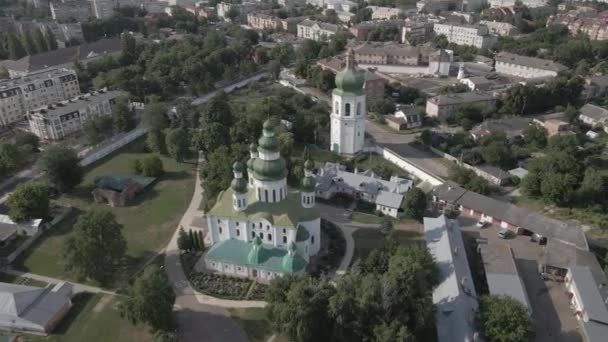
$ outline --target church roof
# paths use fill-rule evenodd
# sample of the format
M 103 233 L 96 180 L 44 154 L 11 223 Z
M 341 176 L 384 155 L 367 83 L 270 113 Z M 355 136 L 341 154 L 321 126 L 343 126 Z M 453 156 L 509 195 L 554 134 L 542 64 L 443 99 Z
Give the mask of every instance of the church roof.
M 287 250 L 283 248 L 265 244 L 259 245 L 259 250 L 256 254 L 256 258 L 253 259 L 249 257 L 254 247 L 254 243 L 235 239 L 229 239 L 214 244 L 209 250 L 206 256 L 207 260 L 222 262 L 238 265 L 245 265 L 272 271 L 284 273 L 298 272 L 304 270 L 307 263 L 297 252 L 294 256 L 290 257 Z
M 315 208 L 304 208 L 301 204 L 300 192 L 292 192 L 288 193 L 285 199 L 279 202 L 271 203 L 258 201 L 253 190 L 249 189 L 248 194 L 248 202 L 249 204 L 245 210 L 239 211 L 234 210 L 232 204 L 232 197 L 233 191 L 229 188 L 218 195 L 216 203 L 208 214 L 216 216 L 244 220 L 263 217 L 274 225 L 284 226 L 296 228 L 299 223 L 314 220 L 320 217 L 318 210 Z

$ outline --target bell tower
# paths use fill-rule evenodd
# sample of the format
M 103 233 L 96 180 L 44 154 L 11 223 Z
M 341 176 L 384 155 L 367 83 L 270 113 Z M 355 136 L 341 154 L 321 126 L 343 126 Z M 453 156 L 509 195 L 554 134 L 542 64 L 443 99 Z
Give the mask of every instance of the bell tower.
M 363 71 L 356 69 L 356 64 L 353 51 L 350 48 L 346 57 L 346 65 L 344 69 L 337 74 L 335 79 L 336 87 L 332 92 L 332 112 L 330 116 L 331 124 L 331 150 L 337 153 L 350 155 L 355 154 L 363 149 L 365 134 L 366 106 L 366 96 L 363 91 L 363 87 L 365 80 L 365 75 Z

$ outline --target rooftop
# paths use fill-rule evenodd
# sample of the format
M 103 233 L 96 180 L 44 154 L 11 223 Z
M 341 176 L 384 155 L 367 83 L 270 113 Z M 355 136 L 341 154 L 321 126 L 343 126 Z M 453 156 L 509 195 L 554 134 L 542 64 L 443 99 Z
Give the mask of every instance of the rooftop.
M 489 101 L 496 100 L 492 93 L 480 92 L 468 92 L 464 93 L 460 93 L 447 95 L 438 95 L 427 100 L 438 105 L 450 105 L 470 103 L 485 101 Z
M 583 115 L 590 118 L 600 121 L 604 120 L 608 120 L 608 109 L 595 105 L 588 103 L 579 109 L 580 115 Z
M 337 25 L 309 19 L 306 19 L 297 24 L 299 25 L 297 26 L 303 26 L 312 27 L 316 25 L 321 29 L 326 31 L 337 32 L 339 31 L 339 26 Z
M 498 53 L 495 57 L 496 62 L 499 62 L 525 66 L 532 68 L 560 72 L 568 69 L 567 67 L 551 60 L 537 58 L 519 55 L 503 51 L 503 52 Z
M 96 92 L 80 95 L 76 98 L 60 102 L 55 104 L 42 107 L 32 112 L 31 115 L 47 117 L 54 116 L 59 116 L 74 112 L 93 103 L 97 103 L 114 99 L 119 97 L 129 95 L 123 91 L 107 91 L 101 90 Z
M 67 75 L 75 75 L 75 71 L 70 69 L 62 68 L 55 68 L 42 71 L 33 72 L 21 77 L 10 79 L 0 80 L 0 90 L 18 86 L 32 82 L 38 80 L 45 80 L 54 77 L 62 76 Z
M 377 55 L 391 55 L 395 56 L 418 57 L 420 54 L 420 49 L 416 47 L 404 44 L 401 44 L 393 42 L 388 43 L 380 42 L 367 42 L 353 48 L 354 52 L 358 54 Z
M 531 312 L 532 309 L 529 300 L 525 287 L 519 275 L 511 248 L 507 244 L 499 243 L 481 244 L 479 246 L 490 294 L 497 295 L 507 295 L 521 303 Z
M 439 272 L 439 283 L 433 290 L 433 303 L 437 306 L 436 315 L 436 323 L 438 342 L 465 341 L 473 341 L 473 336 L 475 332 L 474 323 L 474 314 L 478 305 L 474 286 L 465 251 L 460 229 L 456 221 L 447 219 L 444 215 L 437 218 L 424 217 L 424 229 L 426 244 L 437 265 Z
M 285 199 L 276 203 L 271 203 L 261 202 L 256 199 L 255 193 L 252 189 L 248 189 L 248 205 L 246 209 L 242 211 L 234 211 L 232 204 L 233 204 L 232 197 L 233 192 L 230 187 L 218 195 L 216 203 L 208 213 L 210 215 L 246 220 L 252 218 L 262 217 L 266 219 L 274 225 L 287 226 L 295 229 L 300 222 L 309 221 L 320 218 L 317 208 L 306 208 L 302 207 L 299 192 L 289 192 Z
M 584 266 L 575 266 L 569 268 L 569 272 L 578 290 L 582 306 L 588 315 L 589 319 L 601 323 L 608 324 L 608 309 L 598 289 L 598 285 L 595 281 L 593 276 L 589 268 Z

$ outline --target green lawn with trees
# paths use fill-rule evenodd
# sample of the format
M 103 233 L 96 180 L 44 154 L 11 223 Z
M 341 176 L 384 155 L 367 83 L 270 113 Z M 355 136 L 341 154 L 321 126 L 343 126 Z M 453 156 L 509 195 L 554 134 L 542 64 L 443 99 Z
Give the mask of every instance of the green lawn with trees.
M 359 228 L 352 234 L 355 243 L 355 247 L 352 260 L 353 264 L 356 260 L 364 261 L 373 250 L 385 248 L 387 241 L 387 235 L 383 234 L 379 228 Z M 416 232 L 407 230 L 394 230 L 389 234 L 398 244 L 405 245 L 415 243 L 422 242 L 420 234 Z
M 78 217 L 91 210 L 109 210 L 115 216 L 117 223 L 122 226 L 121 232 L 126 242 L 126 253 L 116 269 L 114 277 L 108 286 L 113 288 L 124 285 L 129 276 L 139 269 L 143 263 L 153 256 L 166 245 L 190 201 L 195 183 L 195 165 L 191 163 L 180 163 L 168 157 L 160 156 L 164 169 L 164 174 L 152 185 L 125 207 L 110 208 L 107 204 L 94 203 L 92 195 L 93 181 L 96 176 L 109 173 L 120 174 L 132 174 L 130 166 L 133 159 L 144 159 L 155 155 L 143 152 L 145 139 L 139 139 L 85 170 L 83 181 L 74 188 L 53 201 L 57 205 L 75 207 L 76 215 L 68 218 L 46 233 L 16 261 L 17 269 L 74 281 L 78 280 L 73 272 L 66 271 L 67 261 L 62 255 L 69 236 L 74 231 L 73 227 Z

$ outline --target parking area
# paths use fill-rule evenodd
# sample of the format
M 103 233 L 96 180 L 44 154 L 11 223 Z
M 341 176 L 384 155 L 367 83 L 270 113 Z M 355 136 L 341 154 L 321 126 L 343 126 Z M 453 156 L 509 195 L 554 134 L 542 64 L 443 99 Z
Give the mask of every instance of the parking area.
M 501 239 L 498 235 L 501 227 L 493 225 L 487 225 L 480 229 L 476 224 L 477 220 L 462 215 L 458 220 L 465 236 L 465 241 L 477 241 L 481 243 L 505 243 L 511 245 L 519 274 L 523 281 L 532 309 L 532 315 L 533 327 L 536 334 L 535 342 L 583 342 L 578 329 L 578 323 L 570 307 L 563 283 L 552 281 L 544 281 L 538 272 L 539 268 L 538 260 L 542 257 L 544 247 L 530 240 L 530 236 L 516 235 L 511 231 L 507 239 Z

